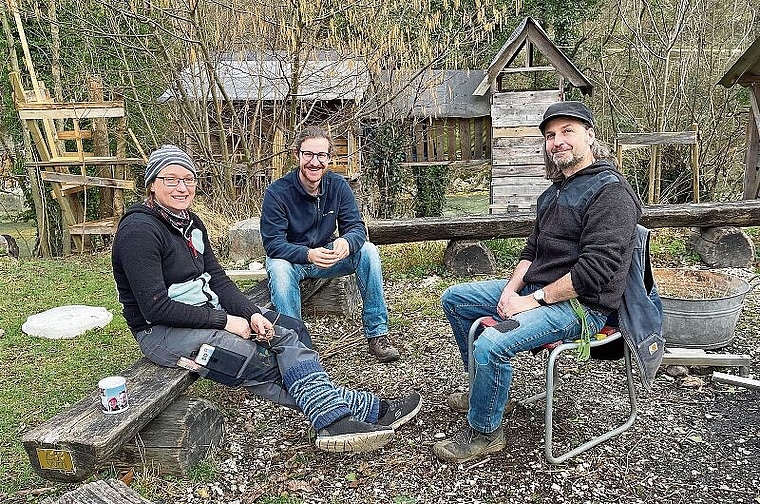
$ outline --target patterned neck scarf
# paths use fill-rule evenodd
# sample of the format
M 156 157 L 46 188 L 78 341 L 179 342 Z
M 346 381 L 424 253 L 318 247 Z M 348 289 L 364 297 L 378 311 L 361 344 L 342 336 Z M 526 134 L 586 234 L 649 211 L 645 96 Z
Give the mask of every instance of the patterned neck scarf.
M 192 242 L 191 235 L 194 223 L 188 210 L 182 210 L 178 213 L 172 211 L 161 205 L 155 198 L 152 192 L 149 197 L 144 201 L 144 205 L 152 210 L 163 220 L 179 231 L 186 241 L 194 257 L 199 255 Z

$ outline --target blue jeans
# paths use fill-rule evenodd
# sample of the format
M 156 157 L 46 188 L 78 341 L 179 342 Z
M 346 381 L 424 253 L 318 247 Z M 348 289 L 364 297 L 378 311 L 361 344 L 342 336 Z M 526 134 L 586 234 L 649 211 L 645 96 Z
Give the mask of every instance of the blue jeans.
M 516 328 L 503 333 L 493 328 L 486 328 L 475 341 L 473 350 L 475 365 L 475 377 L 470 394 L 470 408 L 468 414 L 468 423 L 476 430 L 486 433 L 494 432 L 501 424 L 505 406 L 509 400 L 509 391 L 512 379 L 512 367 L 510 361 L 518 352 L 526 351 L 556 341 L 571 341 L 579 338 L 581 325 L 569 302 L 561 302 L 519 313 L 512 318 L 521 324 Z M 496 280 L 461 284 L 450 287 L 442 295 L 442 307 L 451 325 L 466 369 L 468 360 L 467 347 L 468 331 L 473 322 L 481 316 L 495 316 L 497 303 L 507 280 Z M 593 335 L 602 328 L 606 320 L 606 314 L 585 307 L 587 320 Z M 524 295 L 539 289 L 539 285 L 529 285 L 520 293 Z
M 355 273 L 358 288 L 363 302 L 362 319 L 366 338 L 388 334 L 388 313 L 384 297 L 382 272 L 378 248 L 370 242 L 365 242 L 362 248 L 329 268 L 320 268 L 312 264 L 295 264 L 282 259 L 266 258 L 266 264 L 269 280 L 270 296 L 276 311 L 301 320 L 301 296 L 299 286 L 300 281 L 307 278 L 335 278 Z

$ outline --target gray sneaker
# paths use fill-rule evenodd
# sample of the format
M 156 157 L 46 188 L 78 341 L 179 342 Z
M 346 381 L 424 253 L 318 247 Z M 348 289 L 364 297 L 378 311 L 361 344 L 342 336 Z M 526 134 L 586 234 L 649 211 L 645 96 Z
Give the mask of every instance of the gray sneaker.
M 460 413 L 467 413 L 469 409 L 469 392 L 453 392 L 447 396 L 446 403 L 453 411 Z
M 377 358 L 378 361 L 382 363 L 396 361 L 399 357 L 399 352 L 392 344 L 387 334 L 371 338 L 368 339 L 369 347 L 369 353 Z
M 482 456 L 502 450 L 506 445 L 502 426 L 492 433 L 488 434 L 482 433 L 467 425 L 463 429 L 463 430 L 455 434 L 451 439 L 438 442 L 433 445 L 433 452 L 440 459 L 450 462 L 462 463 Z
M 365 452 L 379 449 L 392 439 L 395 431 L 389 426 L 377 425 L 359 421 L 351 415 L 338 420 L 317 432 L 316 447 L 324 451 L 340 453 L 345 452 Z

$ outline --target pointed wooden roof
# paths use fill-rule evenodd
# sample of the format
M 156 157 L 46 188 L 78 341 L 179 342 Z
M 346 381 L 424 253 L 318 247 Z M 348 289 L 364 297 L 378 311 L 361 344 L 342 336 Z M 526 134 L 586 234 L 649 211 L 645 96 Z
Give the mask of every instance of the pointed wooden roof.
M 489 88 L 494 86 L 499 73 L 511 63 L 528 42 L 540 51 L 549 61 L 554 68 L 574 86 L 580 89 L 584 95 L 592 95 L 593 85 L 550 39 L 541 26 L 532 17 L 526 17 L 516 29 L 495 57 L 489 67 L 485 76 L 473 94 L 483 96 Z M 524 71 L 546 70 L 546 67 L 533 67 L 527 66 Z
M 737 60 L 720 80 L 719 83 L 725 87 L 729 88 L 738 83 L 744 86 L 748 86 L 755 83 L 760 83 L 760 37 L 758 37 L 742 55 Z

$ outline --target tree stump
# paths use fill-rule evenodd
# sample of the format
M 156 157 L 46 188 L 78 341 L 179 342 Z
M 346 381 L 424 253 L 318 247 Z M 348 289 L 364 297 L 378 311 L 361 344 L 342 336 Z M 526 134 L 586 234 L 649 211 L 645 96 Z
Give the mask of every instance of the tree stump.
M 361 298 L 354 274 L 346 276 L 332 279 L 318 290 L 310 297 L 302 302 L 302 311 L 319 315 L 351 315 L 356 311 L 360 303 Z
M 482 242 L 473 240 L 453 240 L 450 241 L 444 254 L 444 263 L 447 269 L 459 276 L 468 276 L 480 274 L 494 274 L 496 261 L 492 251 L 485 246 Z
M 170 405 L 158 416 L 139 432 L 137 436 L 125 444 L 123 449 L 109 461 L 117 468 L 126 468 L 139 467 L 151 470 L 157 470 L 159 474 L 180 477 L 187 477 L 188 469 L 216 451 L 222 442 L 223 432 L 223 418 L 218 407 L 206 399 L 195 397 L 181 396 Z
M 755 249 L 752 241 L 742 229 L 735 227 L 715 227 L 711 228 L 693 228 L 690 237 L 690 244 L 706 264 L 712 267 L 737 267 L 742 268 L 751 265 L 754 259 Z

